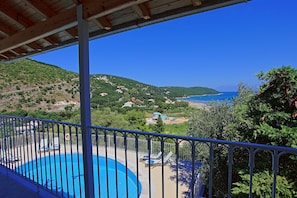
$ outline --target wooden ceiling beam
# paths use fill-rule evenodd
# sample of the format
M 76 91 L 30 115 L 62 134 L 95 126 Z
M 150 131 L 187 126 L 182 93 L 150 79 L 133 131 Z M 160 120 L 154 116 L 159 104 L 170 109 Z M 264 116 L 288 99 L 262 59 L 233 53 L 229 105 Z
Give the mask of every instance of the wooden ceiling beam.
M 26 45 L 32 49 L 37 51 L 41 51 L 42 50 L 42 46 L 40 45 L 36 42 L 31 42 L 33 43 L 27 43 Z
M 146 3 L 139 4 L 139 6 L 142 11 L 144 18 L 145 20 L 146 18 L 146 20 L 151 18 L 151 14 L 149 6 L 149 5 L 146 1 Z
M 10 51 L 7 51 L 1 54 L 5 57 L 7 57 L 7 59 L 15 58 L 17 56 L 9 50 Z
M 21 54 L 15 51 L 17 50 L 13 49 L 15 50 L 9 50 L 9 53 L 10 51 L 13 55 L 14 53 L 14 56 L 17 56 Z
M 11 36 L 4 39 L 0 43 L 0 53 L 10 50 L 35 41 L 39 39 L 47 37 L 51 35 L 59 32 L 68 29 L 77 25 L 76 11 L 76 7 L 67 10 L 63 12 L 59 13 L 44 21 L 39 22 L 34 25 L 27 28 L 23 31 L 15 33 Z M 86 20 L 92 20 L 96 18 L 105 16 L 112 13 L 126 8 L 137 4 L 146 2 L 149 0 L 121 0 L 121 4 L 106 8 L 96 5 L 97 1 L 91 1 L 85 4 L 84 5 L 84 16 Z
M 1 21 L 0 20 L 1 26 L 1 27 L 0 31 L 6 35 L 7 36 L 14 34 L 16 31 L 16 30 L 7 25 L 5 22 Z
M 12 19 L 25 27 L 25 28 L 35 24 L 31 21 L 19 11 L 14 8 L 13 6 L 9 6 L 9 1 L 5 0 L 1 0 L 3 1 L 0 1 L 0 11 L 8 17 Z
M 0 53 L 1 58 L 2 56 L 3 58 L 8 60 L 10 58 L 6 56 L 7 55 L 1 54 Z
M 67 28 L 67 32 L 74 38 L 78 38 L 78 32 L 76 27 L 73 27 L 68 29 Z
M 48 1 L 32 0 L 26 0 L 26 1 L 30 6 L 31 7 L 38 12 L 40 13 L 38 14 L 44 15 L 44 17 L 48 18 L 53 16 L 57 14 L 56 12 L 52 10 L 48 4 L 45 3 Z
M 132 7 L 135 12 L 136 12 L 138 16 L 146 20 L 150 19 L 151 18 L 151 14 L 148 3 L 142 3 L 144 4 L 135 5 Z
M 194 6 L 200 6 L 202 4 L 202 0 L 192 0 L 193 7 Z
M 104 27 L 100 22 L 98 19 L 96 19 L 92 21 L 101 29 L 104 29 Z
M 1 12 L 5 14 L 5 15 L 26 28 L 27 28 L 33 25 L 35 23 L 31 21 L 26 17 L 12 7 L 7 4 L 6 1 L 2 2 L 1 0 L 0 4 L 0 8 Z M 44 39 L 50 43 L 56 45 L 59 43 L 58 39 L 53 36 L 51 36 Z M 9 34 L 9 35 L 13 35 L 16 31 L 11 32 L 11 30 Z M 38 5 L 41 5 L 41 3 L 38 3 Z M 39 9 L 38 7 L 37 11 Z M 55 14 L 53 13 L 52 13 L 53 15 Z M 36 1 L 39 2 L 41 1 Z M 46 7 L 48 6 L 43 6 Z
M 52 17 L 57 14 L 59 13 L 50 8 L 50 7 L 46 2 L 48 1 L 32 0 L 26 0 L 26 1 L 30 6 L 32 8 L 36 11 L 40 13 L 39 14 L 43 15 L 45 19 Z M 54 45 L 58 45 L 59 44 L 59 40 L 53 35 L 50 36 L 45 38 L 46 41 Z
M 98 2 L 97 1 L 93 1 L 89 2 L 87 6 L 85 6 L 84 13 L 84 18 L 89 20 L 93 20 L 93 19 L 102 17 L 113 13 L 114 12 L 130 7 L 149 1 L 150 0 L 122 0 L 117 3 L 118 4 L 113 3 L 112 6 L 108 6 L 107 2 L 105 7 L 105 3 L 104 6 L 98 6 Z
M 45 21 L 40 22 L 30 27 L 23 31 L 17 33 L 3 40 L 0 44 L 0 54 L 4 51 L 18 47 L 25 44 L 30 43 L 42 38 L 46 37 L 63 30 L 74 26 L 77 24 L 76 17 L 76 10 L 75 8 L 73 9 L 69 9 L 64 12 L 54 16 Z
M 103 29 L 108 30 L 110 30 L 112 28 L 112 24 L 108 17 L 106 16 L 102 17 L 101 17 L 98 19 L 97 20 L 101 25 Z
M 29 52 L 25 49 L 21 48 L 16 48 L 9 51 L 13 53 L 17 56 L 22 56 L 27 54 Z
M 60 43 L 56 36 L 52 35 L 50 36 L 49 36 L 45 38 L 44 39 L 51 44 L 56 45 L 58 45 Z

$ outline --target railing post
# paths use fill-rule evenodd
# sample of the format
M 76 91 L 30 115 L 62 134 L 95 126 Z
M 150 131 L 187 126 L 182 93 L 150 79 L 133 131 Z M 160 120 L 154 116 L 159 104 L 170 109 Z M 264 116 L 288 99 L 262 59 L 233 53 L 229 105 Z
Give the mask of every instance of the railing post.
M 81 118 L 82 139 L 83 153 L 84 174 L 85 196 L 87 198 L 94 198 L 94 184 L 93 171 L 92 148 L 91 125 L 90 99 L 90 84 L 89 61 L 89 37 L 88 26 L 87 21 L 83 19 L 83 5 L 81 4 L 77 6 L 78 33 L 79 41 L 79 66 L 80 88 L 80 96 Z
M 273 176 L 272 191 L 272 198 L 275 198 L 276 196 L 276 189 L 277 175 L 279 171 L 279 156 L 277 151 L 275 150 L 272 156 L 272 166 Z
M 231 196 L 232 180 L 232 174 L 233 158 L 233 153 L 234 149 L 233 146 L 229 146 L 228 151 L 228 198 L 232 197 Z
M 196 146 L 195 141 L 192 141 L 191 156 L 192 160 L 191 165 L 192 166 L 191 169 L 191 197 L 194 198 L 194 194 L 195 178 L 195 160 Z
M 252 147 L 251 147 L 249 151 L 249 165 L 248 163 L 249 169 L 250 178 L 249 183 L 249 198 L 252 198 L 252 193 L 253 193 L 252 189 L 253 183 L 253 178 L 255 163 L 255 155 L 256 149 Z
M 207 196 L 212 197 L 212 192 L 213 194 L 212 190 L 213 184 L 213 168 L 214 154 L 213 143 L 210 143 L 209 146 L 210 146 L 209 151 L 209 187 L 208 191 L 209 195 Z

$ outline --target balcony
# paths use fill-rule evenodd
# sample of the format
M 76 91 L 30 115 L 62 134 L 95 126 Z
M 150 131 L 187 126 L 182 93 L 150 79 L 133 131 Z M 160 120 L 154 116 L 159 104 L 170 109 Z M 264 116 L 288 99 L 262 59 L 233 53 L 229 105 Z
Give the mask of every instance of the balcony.
M 237 173 L 235 167 L 239 164 L 244 164 L 249 173 L 249 181 L 253 181 L 253 174 L 260 162 L 257 157 L 258 153 L 263 152 L 267 153 L 273 177 L 271 187 L 272 197 L 276 197 L 277 193 L 276 187 L 277 177 L 283 167 L 284 160 L 281 158 L 297 156 L 297 150 L 292 148 L 235 142 L 211 139 L 205 139 L 126 130 L 92 126 L 92 151 L 93 157 L 91 162 L 84 162 L 83 157 L 81 125 L 75 124 L 0 115 L 1 154 L 0 169 L 23 183 L 33 186 L 36 192 L 41 196 L 66 197 L 85 197 L 84 182 L 84 167 L 89 163 L 93 164 L 94 193 L 96 197 L 199 197 L 203 196 L 214 197 L 213 190 L 216 185 L 223 185 L 229 198 L 232 197 L 232 190 Z M 221 169 L 215 168 L 217 164 L 216 157 L 221 152 L 228 152 L 228 158 Z M 225 183 L 218 180 L 216 174 L 227 174 L 227 179 Z M 250 198 L 253 194 L 253 182 L 249 182 Z M 240 161 L 235 157 L 239 154 L 246 157 L 245 161 Z M 201 154 L 202 150 L 206 151 L 202 157 Z

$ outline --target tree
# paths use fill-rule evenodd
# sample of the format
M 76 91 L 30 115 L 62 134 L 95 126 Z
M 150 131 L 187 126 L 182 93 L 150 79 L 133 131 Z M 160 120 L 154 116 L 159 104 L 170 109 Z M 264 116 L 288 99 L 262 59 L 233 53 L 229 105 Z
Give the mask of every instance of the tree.
M 148 128 L 146 124 L 145 113 L 140 111 L 135 110 L 131 110 L 126 113 L 126 119 L 128 120 L 130 128 L 134 130 L 148 131 L 147 130 Z
M 163 133 L 165 129 L 163 121 L 160 115 L 159 114 L 155 127 L 155 131 L 159 133 Z
M 109 108 L 105 108 L 103 109 L 97 110 L 93 110 L 91 114 L 92 120 L 92 125 L 95 126 L 101 126 L 115 128 L 128 128 L 129 124 L 124 115 L 120 114 L 117 112 L 111 111 L 111 109 Z M 77 115 L 73 117 L 68 121 L 76 123 L 80 123 L 80 116 L 78 113 Z
M 297 147 L 297 70 L 289 66 L 287 67 L 284 66 L 280 68 L 274 68 L 266 73 L 260 72 L 257 76 L 262 83 L 257 94 L 246 94 L 243 100 L 239 100 L 235 103 L 233 108 L 234 112 L 234 116 L 236 121 L 233 125 L 233 130 L 240 132 L 240 140 L 250 142 L 265 144 L 269 144 L 282 146 Z M 296 180 L 297 168 L 297 160 L 295 156 L 284 155 L 280 160 L 280 174 L 290 183 Z M 263 180 L 265 175 L 263 171 L 271 168 L 271 164 L 267 163 L 267 162 L 271 161 L 271 156 L 260 153 L 255 160 L 258 165 L 258 177 Z M 244 177 L 241 177 L 242 181 L 235 184 L 244 186 Z M 237 165 L 236 169 L 244 170 L 244 166 Z M 242 154 L 238 154 L 234 157 L 243 158 Z M 297 187 L 295 183 L 294 189 L 296 192 Z M 263 193 L 268 195 L 269 191 Z
M 189 127 L 187 133 L 190 136 L 202 138 L 223 139 L 227 140 L 236 139 L 236 134 L 228 130 L 229 124 L 233 122 L 233 117 L 231 107 L 226 103 L 213 103 L 206 109 L 201 110 L 194 113 L 190 118 L 189 123 Z M 213 197 L 223 197 L 227 194 L 227 190 L 226 186 L 228 178 L 226 176 L 228 175 L 227 170 L 227 159 L 228 149 L 221 145 L 213 145 L 214 153 L 215 153 L 213 162 L 213 177 L 216 178 L 213 183 Z M 196 160 L 202 162 L 202 164 L 209 164 L 209 148 L 207 144 L 202 143 L 198 143 L 195 145 L 196 153 L 195 151 Z M 189 157 L 193 154 L 188 152 L 192 150 L 187 144 L 184 149 Z M 204 166 L 201 171 L 207 175 L 209 171 L 207 166 Z M 207 184 L 208 182 L 204 182 Z
M 258 78 L 265 82 L 260 87 L 259 92 L 254 97 L 249 110 L 249 114 L 253 116 L 255 124 L 258 126 L 253 135 L 254 138 L 257 142 L 266 144 L 266 143 L 283 146 L 297 147 L 297 70 L 291 67 L 286 67 L 272 69 L 265 74 L 262 72 L 258 74 Z
M 248 114 L 248 110 L 250 106 L 250 103 L 252 103 L 252 98 L 253 98 L 255 94 L 252 88 L 247 87 L 245 84 L 241 83 L 238 86 L 238 96 L 232 100 L 232 114 L 234 119 L 232 123 L 229 124 L 229 130 L 233 131 L 234 134 L 237 134 L 238 140 L 237 138 L 238 141 L 247 142 L 251 141 L 251 135 L 255 129 L 254 118 Z
M 297 70 L 289 66 L 287 67 L 284 66 L 280 68 L 274 68 L 266 73 L 260 72 L 257 76 L 262 83 L 257 94 L 253 94 L 252 90 L 246 87 L 242 83 L 239 87 L 239 96 L 234 100 L 233 107 L 234 115 L 236 122 L 233 126 L 235 131 L 239 131 L 241 140 L 243 141 L 284 146 L 297 147 Z
M 194 136 L 209 138 L 232 140 L 284 146 L 297 147 L 297 70 L 291 67 L 274 68 L 266 73 L 261 72 L 257 76 L 262 83 L 257 94 L 253 94 L 253 90 L 242 84 L 239 85 L 239 95 L 233 102 L 232 106 L 222 106 L 218 105 L 209 107 L 208 110 L 201 111 L 193 115 L 190 120 L 188 134 Z M 227 152 L 226 148 L 221 148 L 215 144 L 214 149 L 215 154 L 213 166 L 216 181 L 213 185 L 214 196 L 224 196 L 226 193 L 226 186 L 222 185 L 227 183 L 226 163 L 227 161 Z M 297 161 L 296 157 L 288 156 L 283 156 L 280 160 L 280 175 L 282 175 L 282 181 L 288 181 L 288 185 L 279 185 L 279 191 L 285 194 L 281 194 L 290 197 L 286 192 L 288 188 L 292 185 L 297 173 Z M 270 162 L 272 157 L 263 152 L 258 154 L 255 160 L 257 163 L 257 170 L 256 177 L 261 180 L 265 179 L 265 170 L 271 168 Z M 246 170 L 246 163 L 242 163 L 247 155 L 239 151 L 233 153 L 234 157 L 238 163 L 234 164 L 233 170 Z M 235 171 L 233 177 L 236 185 L 240 186 L 244 185 L 246 175 L 241 175 Z M 203 149 L 199 148 L 198 158 L 207 161 L 207 157 L 202 156 L 208 156 L 207 148 Z M 269 189 L 266 185 L 265 188 L 261 193 L 265 195 L 269 195 Z M 296 184 L 294 184 L 292 192 L 295 192 Z
M 189 127 L 187 133 L 189 136 L 205 138 L 221 139 L 228 140 L 234 140 L 234 136 L 237 134 L 230 134 L 228 130 L 227 131 L 229 124 L 233 121 L 233 117 L 232 112 L 230 106 L 226 103 L 222 102 L 224 103 L 212 103 L 207 109 L 203 109 L 200 111 L 198 111 L 191 115 L 189 122 Z

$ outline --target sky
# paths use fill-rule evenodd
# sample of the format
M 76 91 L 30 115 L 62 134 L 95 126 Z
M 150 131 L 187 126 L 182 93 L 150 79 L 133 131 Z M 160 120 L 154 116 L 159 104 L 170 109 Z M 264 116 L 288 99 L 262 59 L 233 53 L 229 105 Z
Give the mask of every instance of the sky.
M 243 83 L 250 87 L 256 89 L 261 83 L 255 75 L 261 71 L 266 72 L 273 68 L 285 66 L 291 66 L 297 69 L 297 0 L 251 0 L 251 1 L 184 17 L 140 28 L 90 41 L 90 74 L 108 74 L 132 79 L 144 83 L 156 86 L 175 86 L 190 87 L 199 86 L 212 88 L 221 91 L 236 91 L 239 83 Z M 75 45 L 32 57 L 32 59 L 54 65 L 70 71 L 78 72 L 78 46 Z

